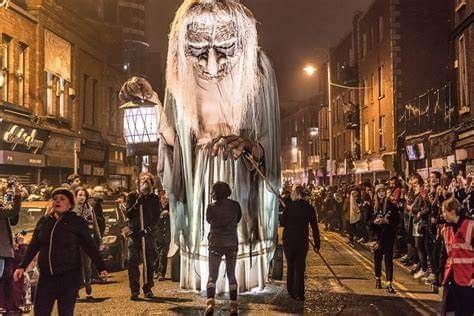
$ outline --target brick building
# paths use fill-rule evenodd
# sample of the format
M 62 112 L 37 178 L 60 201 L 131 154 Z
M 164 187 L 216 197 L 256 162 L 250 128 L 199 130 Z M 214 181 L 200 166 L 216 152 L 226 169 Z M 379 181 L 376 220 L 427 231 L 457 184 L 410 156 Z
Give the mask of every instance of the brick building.
M 449 83 L 451 73 L 449 65 L 450 55 L 449 34 L 451 17 L 449 1 L 439 0 L 406 1 L 396 0 L 376 0 L 360 18 L 357 24 L 359 61 L 359 82 L 361 87 L 365 87 L 360 93 L 361 108 L 360 125 L 362 161 L 358 162 L 358 170 L 362 173 L 366 172 L 383 177 L 395 172 L 400 172 L 405 168 L 404 161 L 406 157 L 404 142 L 406 135 L 401 119 L 404 115 L 407 101 L 420 95 L 431 89 L 441 87 Z
M 456 0 L 453 7 L 455 24 L 452 35 L 455 52 L 455 59 L 454 63 L 456 78 L 455 85 L 458 107 L 459 123 L 456 129 L 456 141 L 454 145 L 455 151 L 455 157 L 459 168 L 467 173 L 474 174 L 474 110 L 473 106 L 474 100 L 474 10 L 474 0 Z
M 333 156 L 335 167 L 335 174 L 339 180 L 350 180 L 353 167 L 353 161 L 359 159 L 358 151 L 359 135 L 359 106 L 358 71 L 357 58 L 358 54 L 357 47 L 358 40 L 356 32 L 351 32 L 345 36 L 341 40 L 330 52 L 331 74 L 331 80 L 333 84 L 331 91 L 332 107 L 332 118 Z M 357 21 L 357 14 L 354 21 Z
M 311 182 L 314 178 L 320 162 L 318 153 L 319 143 L 318 112 L 321 102 L 318 96 L 304 102 L 295 102 L 291 105 L 286 105 L 286 107 L 290 106 L 294 108 L 299 108 L 299 110 L 283 118 L 281 122 L 281 132 L 282 146 L 281 150 L 282 164 L 282 176 L 283 180 L 289 180 L 304 183 Z
M 25 182 L 37 182 L 45 178 L 56 184 L 61 183 L 67 175 L 73 172 L 75 167 L 88 183 L 93 184 L 108 182 L 113 186 L 127 186 L 133 171 L 124 165 L 125 149 L 122 133 L 122 114 L 118 109 L 117 94 L 125 78 L 122 70 L 123 28 L 116 23 L 117 5 L 114 1 L 99 1 L 88 0 L 79 7 L 74 0 L 29 0 L 25 1 L 13 0 L 7 8 L 0 8 L 1 58 L 2 62 L 1 83 L 0 127 L 2 135 L 0 162 L 0 175 L 15 174 Z

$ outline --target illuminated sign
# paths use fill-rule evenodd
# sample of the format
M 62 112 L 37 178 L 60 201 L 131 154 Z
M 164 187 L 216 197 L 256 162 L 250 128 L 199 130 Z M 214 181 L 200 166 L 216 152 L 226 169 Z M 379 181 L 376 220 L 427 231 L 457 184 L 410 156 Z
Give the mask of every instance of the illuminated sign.
M 31 152 L 35 154 L 44 147 L 45 141 L 39 138 L 38 131 L 37 129 L 33 129 L 26 127 L 22 127 L 18 125 L 11 125 L 3 134 L 3 138 L 4 143 L 12 145 L 11 146 L 10 150 L 13 151 L 19 147 L 24 147 L 27 152 Z

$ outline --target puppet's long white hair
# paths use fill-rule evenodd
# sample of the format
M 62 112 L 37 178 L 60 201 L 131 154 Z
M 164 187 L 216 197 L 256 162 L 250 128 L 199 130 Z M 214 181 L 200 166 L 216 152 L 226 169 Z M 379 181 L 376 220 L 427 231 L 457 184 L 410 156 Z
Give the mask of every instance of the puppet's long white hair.
M 251 116 L 255 119 L 257 109 L 253 109 L 261 78 L 258 66 L 258 42 L 256 26 L 256 22 L 251 12 L 237 0 L 185 0 L 178 10 L 172 23 L 169 38 L 169 45 L 167 59 L 167 67 L 166 76 L 168 89 L 176 100 L 178 120 L 178 124 L 185 124 L 185 127 L 195 132 L 199 132 L 199 123 L 196 92 L 198 88 L 192 64 L 187 62 L 185 51 L 187 25 L 199 19 L 203 18 L 219 19 L 219 16 L 230 16 L 236 25 L 239 39 L 242 46 L 242 54 L 232 73 L 233 77 L 233 86 L 231 90 L 225 92 L 233 95 L 225 96 L 239 112 L 234 122 L 231 121 L 233 130 L 237 131 L 245 124 L 251 124 L 255 122 L 244 122 L 245 118 L 248 118 L 247 111 L 254 112 Z

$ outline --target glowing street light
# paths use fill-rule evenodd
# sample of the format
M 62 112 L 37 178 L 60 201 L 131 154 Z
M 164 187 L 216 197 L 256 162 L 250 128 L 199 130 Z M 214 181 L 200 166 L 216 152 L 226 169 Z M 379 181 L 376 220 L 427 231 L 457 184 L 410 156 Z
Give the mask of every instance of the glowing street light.
M 311 77 L 312 75 L 313 77 L 314 73 L 318 70 L 312 65 L 308 65 L 304 67 L 303 70 L 307 75 Z

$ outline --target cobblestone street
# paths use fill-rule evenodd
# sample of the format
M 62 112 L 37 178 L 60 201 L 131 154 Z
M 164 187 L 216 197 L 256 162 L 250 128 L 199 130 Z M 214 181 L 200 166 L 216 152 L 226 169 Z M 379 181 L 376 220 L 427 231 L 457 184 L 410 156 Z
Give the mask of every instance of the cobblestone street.
M 435 315 L 439 306 L 440 296 L 432 293 L 428 287 L 420 283 L 399 267 L 395 268 L 395 285 L 397 292 L 394 296 L 383 290 L 375 290 L 370 253 L 366 249 L 348 246 L 345 239 L 334 233 L 323 233 L 321 253 L 342 281 L 343 286 L 339 285 L 319 257 L 313 252 L 309 252 L 306 284 L 307 288 L 306 301 L 304 305 L 293 300 L 287 295 L 284 281 L 272 281 L 263 293 L 247 293 L 240 295 L 240 315 L 293 315 L 304 314 L 308 315 L 321 314 L 356 315 Z M 178 284 L 170 281 L 158 282 L 153 289 L 157 299 L 134 302 L 129 300 L 129 294 L 126 271 L 111 274 L 108 285 L 94 285 L 94 301 L 85 301 L 83 291 L 76 307 L 76 315 L 157 315 L 202 315 L 204 311 L 205 296 L 197 293 L 179 290 Z M 227 315 L 228 309 L 226 300 L 217 300 L 217 315 Z

